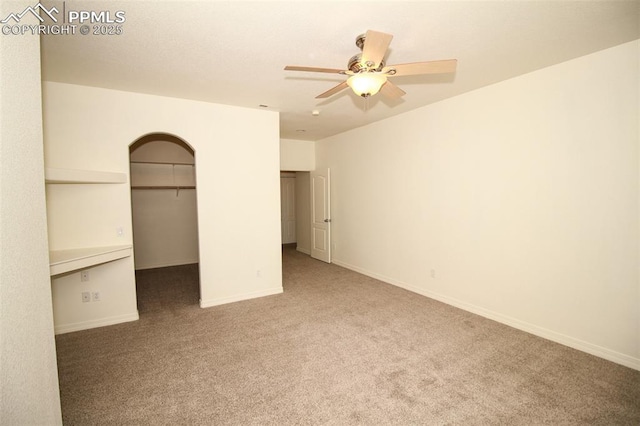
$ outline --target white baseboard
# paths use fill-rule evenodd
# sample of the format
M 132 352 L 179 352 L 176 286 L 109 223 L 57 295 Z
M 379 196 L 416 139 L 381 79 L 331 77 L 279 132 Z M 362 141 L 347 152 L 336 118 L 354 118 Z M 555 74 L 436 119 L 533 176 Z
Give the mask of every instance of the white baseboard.
M 186 265 L 195 264 L 199 263 L 199 260 L 195 259 L 197 260 L 189 260 L 181 261 L 166 263 L 150 265 L 137 266 L 136 264 L 135 270 L 142 270 L 160 268 L 178 266 Z
M 138 320 L 139 316 L 137 309 L 134 313 L 111 317 L 103 318 L 75 323 L 68 324 L 54 325 L 54 334 L 63 334 L 71 332 L 78 331 L 100 327 Z
M 298 251 L 305 254 L 310 255 L 311 255 L 311 251 L 308 249 L 297 246 L 296 249 Z
M 624 354 L 569 336 L 526 322 L 453 298 L 416 287 L 363 269 L 336 259 L 332 259 L 332 263 L 384 282 L 430 298 L 461 309 L 481 316 L 546 339 L 616 363 L 636 370 L 640 371 L 640 359 Z
M 283 287 L 278 287 L 274 288 L 241 294 L 227 297 L 203 300 L 200 300 L 200 308 L 206 308 L 251 299 L 279 294 L 283 292 Z

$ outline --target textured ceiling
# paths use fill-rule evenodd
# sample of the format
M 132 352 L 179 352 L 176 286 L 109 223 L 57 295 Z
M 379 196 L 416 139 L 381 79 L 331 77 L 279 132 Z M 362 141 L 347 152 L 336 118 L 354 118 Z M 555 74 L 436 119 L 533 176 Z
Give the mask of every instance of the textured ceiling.
M 316 140 L 525 73 L 636 39 L 640 37 L 640 1 L 352 1 L 256 1 L 135 1 L 67 1 L 63 4 L 67 9 L 126 11 L 123 35 L 104 35 L 42 36 L 42 72 L 46 80 L 191 99 L 252 108 L 263 105 L 280 113 L 281 138 Z M 386 62 L 392 64 L 454 58 L 458 59 L 458 71 L 453 75 L 397 77 L 392 81 L 408 93 L 400 101 L 390 101 L 379 95 L 366 102 L 347 90 L 323 101 L 314 98 L 345 79 L 339 75 L 292 72 L 282 70 L 287 65 L 346 68 L 348 59 L 359 51 L 354 38 L 369 29 L 394 34 Z M 61 2 L 43 0 L 42 4 L 55 5 Z M 320 110 L 320 116 L 312 116 L 312 110 Z

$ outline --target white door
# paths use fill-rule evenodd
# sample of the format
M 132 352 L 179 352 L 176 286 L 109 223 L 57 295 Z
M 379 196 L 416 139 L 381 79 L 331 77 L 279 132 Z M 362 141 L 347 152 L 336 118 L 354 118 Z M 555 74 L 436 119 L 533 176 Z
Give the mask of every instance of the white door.
M 295 178 L 281 178 L 281 222 L 282 244 L 296 243 L 296 226 L 295 203 Z
M 311 221 L 311 256 L 319 260 L 329 263 L 331 262 L 331 228 L 330 205 L 330 171 L 328 168 L 310 172 Z

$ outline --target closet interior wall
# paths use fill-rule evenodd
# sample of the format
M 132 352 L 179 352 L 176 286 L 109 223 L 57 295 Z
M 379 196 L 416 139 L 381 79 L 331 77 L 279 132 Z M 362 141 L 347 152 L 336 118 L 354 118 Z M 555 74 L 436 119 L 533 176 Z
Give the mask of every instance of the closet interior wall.
M 287 172 L 281 171 L 280 176 L 281 198 L 281 232 L 282 244 L 287 244 L 296 243 L 296 202 L 295 198 L 296 192 L 296 174 L 293 172 Z
M 194 152 L 185 143 L 168 138 L 170 140 L 146 140 L 132 145 L 130 153 L 131 169 L 131 186 L 134 256 L 136 270 L 199 263 L 198 245 L 197 209 Z

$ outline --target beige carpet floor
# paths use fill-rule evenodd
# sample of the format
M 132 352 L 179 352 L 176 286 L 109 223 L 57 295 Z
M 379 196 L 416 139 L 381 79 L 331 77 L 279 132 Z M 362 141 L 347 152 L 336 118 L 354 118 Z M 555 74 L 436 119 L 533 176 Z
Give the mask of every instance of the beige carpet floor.
M 640 372 L 621 366 L 551 342 L 333 265 L 327 265 L 288 248 L 284 249 L 284 294 L 204 309 L 198 307 L 197 266 L 193 265 L 137 272 L 140 321 L 56 336 L 63 419 L 66 425 L 446 425 L 640 425 Z

